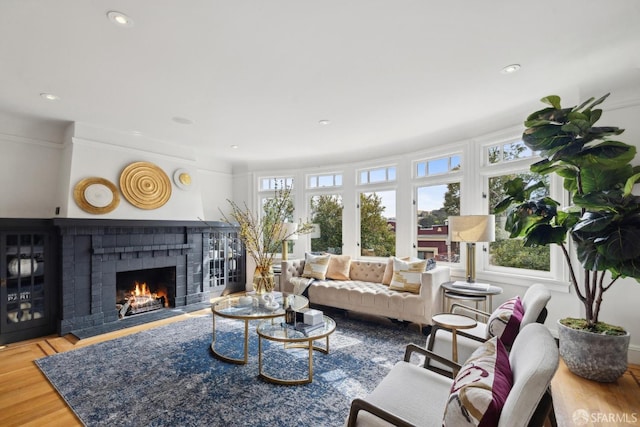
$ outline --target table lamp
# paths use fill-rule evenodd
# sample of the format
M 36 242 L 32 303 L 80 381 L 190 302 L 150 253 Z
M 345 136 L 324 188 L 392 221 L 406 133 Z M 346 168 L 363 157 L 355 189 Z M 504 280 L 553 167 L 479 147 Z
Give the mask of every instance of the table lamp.
M 475 244 L 478 242 L 490 242 L 495 241 L 495 215 L 464 215 L 462 216 L 450 216 L 448 219 L 449 232 L 451 241 L 460 242 L 465 242 L 467 245 L 467 253 L 466 274 L 467 282 L 475 282 Z
M 282 260 L 288 260 L 288 241 L 295 240 L 299 239 L 297 233 L 298 223 L 282 223 L 280 230 L 280 236 L 282 240 Z

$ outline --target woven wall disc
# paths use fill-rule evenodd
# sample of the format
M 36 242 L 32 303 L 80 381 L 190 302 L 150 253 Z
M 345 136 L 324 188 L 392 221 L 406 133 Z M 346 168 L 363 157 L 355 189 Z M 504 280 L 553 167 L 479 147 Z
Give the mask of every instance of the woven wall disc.
M 103 178 L 95 177 L 90 177 L 79 181 L 74 188 L 74 199 L 80 208 L 88 213 L 97 214 L 103 214 L 113 211 L 119 205 L 120 197 L 116 187 L 113 183 Z
M 120 176 L 120 189 L 125 198 L 133 205 L 142 209 L 156 209 L 164 205 L 171 198 L 171 183 L 169 178 L 164 171 L 154 164 L 147 162 L 134 162 L 125 167 Z

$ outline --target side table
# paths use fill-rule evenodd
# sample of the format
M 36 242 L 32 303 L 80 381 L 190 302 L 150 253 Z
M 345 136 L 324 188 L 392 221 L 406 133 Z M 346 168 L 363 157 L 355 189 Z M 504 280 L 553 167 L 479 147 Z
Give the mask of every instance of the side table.
M 434 328 L 430 335 L 429 350 L 433 350 L 433 342 L 438 327 L 450 330 L 452 334 L 452 360 L 457 363 L 458 362 L 457 341 L 457 330 L 462 329 L 470 329 L 477 326 L 477 322 L 471 318 L 463 315 L 447 313 L 433 315 L 432 320 L 434 324 Z
M 475 302 L 479 302 L 478 297 L 483 298 L 485 312 L 492 312 L 492 296 L 500 294 L 503 292 L 503 288 L 492 285 L 485 285 L 470 283 L 462 281 L 453 281 L 449 282 L 441 283 L 442 299 L 442 306 L 444 311 L 449 311 L 449 306 L 448 302 L 450 297 L 460 300 L 466 299 Z M 489 307 L 487 310 L 487 298 L 489 302 Z

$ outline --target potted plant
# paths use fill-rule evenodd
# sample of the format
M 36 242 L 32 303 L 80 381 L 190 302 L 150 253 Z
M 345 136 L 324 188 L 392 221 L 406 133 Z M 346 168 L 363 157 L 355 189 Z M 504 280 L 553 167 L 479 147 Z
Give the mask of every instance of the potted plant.
M 290 221 L 294 211 L 291 195 L 291 187 L 275 188 L 274 197 L 267 199 L 264 205 L 262 214 L 252 212 L 245 203 L 243 208 L 231 200 L 227 200 L 232 210 L 228 216 L 223 213 L 223 221 L 239 227 L 239 235 L 245 246 L 246 250 L 255 263 L 255 268 L 253 280 L 254 290 L 259 294 L 271 292 L 274 287 L 273 261 L 275 256 L 282 249 L 282 242 L 287 240 L 294 234 L 307 234 L 313 231 L 313 224 L 300 222 L 293 232 L 282 225 Z
M 542 175 L 557 174 L 562 178 L 564 188 L 569 194 L 572 207 L 559 210 L 560 203 L 539 192 L 544 185 L 541 181 L 528 183 L 518 177 L 504 184 L 506 197 L 494 207 L 495 213 L 506 212 L 505 230 L 510 233 L 510 238 L 523 238 L 525 246 L 559 245 L 568 265 L 569 277 L 573 291 L 584 307 L 585 319 L 560 319 L 559 326 L 560 353 L 571 371 L 581 376 L 603 382 L 614 381 L 626 371 L 629 335 L 623 328 L 600 322 L 599 315 L 604 294 L 620 278 L 630 277 L 640 280 L 640 198 L 631 192 L 640 175 L 640 167 L 630 165 L 636 154 L 636 147 L 608 138 L 621 134 L 623 130 L 616 127 L 595 127 L 603 111 L 595 108 L 607 98 L 608 94 L 599 99 L 592 98 L 578 106 L 562 109 L 559 96 L 549 96 L 540 100 L 550 106 L 530 114 L 526 119 L 523 141 L 530 149 L 539 153 L 543 159 L 529 167 L 532 172 Z M 575 259 L 569 251 L 568 234 L 575 253 Z M 573 265 L 576 259 L 580 266 Z

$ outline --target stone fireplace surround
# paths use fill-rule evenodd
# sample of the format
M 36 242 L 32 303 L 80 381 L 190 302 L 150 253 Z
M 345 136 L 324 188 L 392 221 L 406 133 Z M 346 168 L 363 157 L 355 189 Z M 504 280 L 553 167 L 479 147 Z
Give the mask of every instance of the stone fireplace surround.
M 119 321 L 116 305 L 116 272 L 167 267 L 176 267 L 176 281 L 175 297 L 168 305 L 176 308 L 207 301 L 212 297 L 206 276 L 207 272 L 203 265 L 203 254 L 208 252 L 208 234 L 211 228 L 202 222 L 192 221 L 93 220 L 89 219 L 56 219 L 53 224 L 59 229 L 60 249 L 60 284 L 58 294 L 60 299 L 58 327 L 58 333 L 62 335 L 74 331 Z

